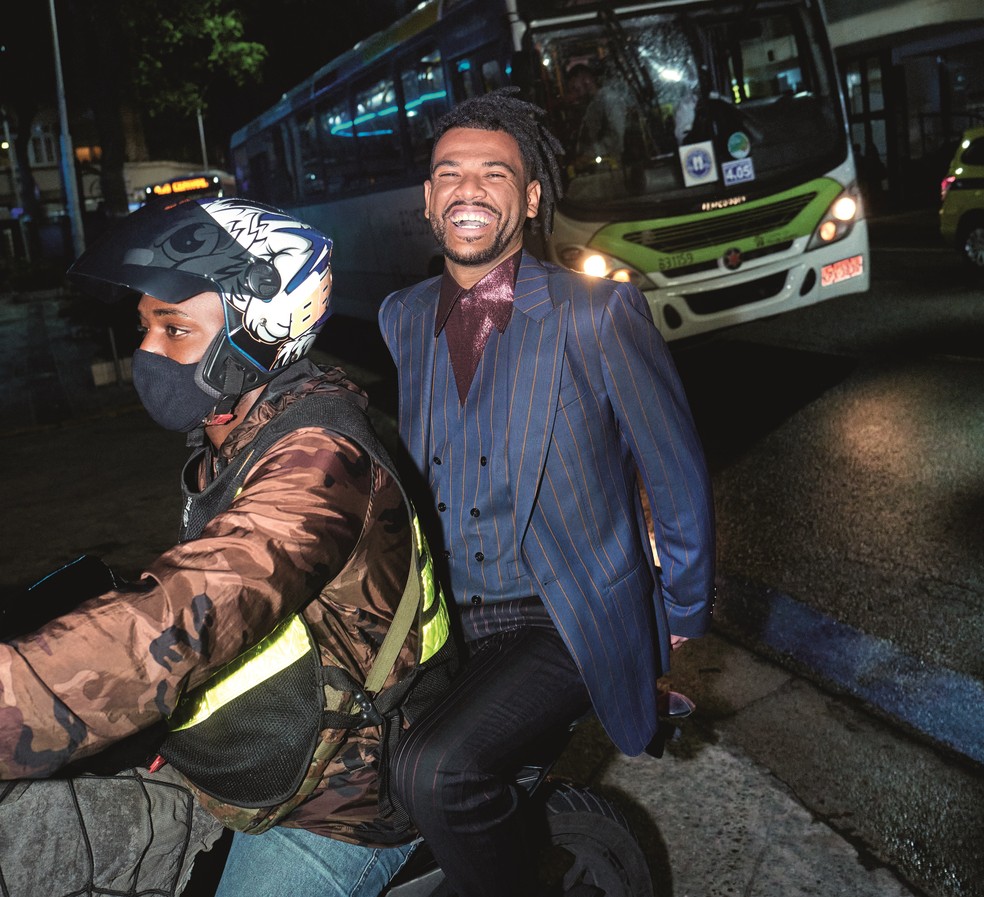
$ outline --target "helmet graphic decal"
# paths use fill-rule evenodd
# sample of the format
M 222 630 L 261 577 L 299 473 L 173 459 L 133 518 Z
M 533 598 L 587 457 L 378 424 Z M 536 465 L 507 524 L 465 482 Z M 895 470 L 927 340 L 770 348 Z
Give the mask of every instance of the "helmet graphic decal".
M 199 202 L 201 206 L 246 253 L 252 261 L 235 265 L 228 278 L 213 275 L 226 306 L 228 340 L 258 367 L 266 371 L 273 371 L 302 358 L 308 351 L 329 315 L 331 241 L 319 232 L 278 211 L 235 198 Z

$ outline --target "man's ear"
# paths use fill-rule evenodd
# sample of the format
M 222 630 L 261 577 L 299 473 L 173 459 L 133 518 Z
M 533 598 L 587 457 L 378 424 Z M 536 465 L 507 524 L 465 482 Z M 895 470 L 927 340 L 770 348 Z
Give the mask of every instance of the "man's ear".
M 432 183 L 429 179 L 424 182 L 424 215 L 425 219 L 429 219 L 429 202 L 431 193 Z
M 531 180 L 527 186 L 527 212 L 526 214 L 528 218 L 535 218 L 538 213 L 541 191 L 541 186 L 539 180 Z

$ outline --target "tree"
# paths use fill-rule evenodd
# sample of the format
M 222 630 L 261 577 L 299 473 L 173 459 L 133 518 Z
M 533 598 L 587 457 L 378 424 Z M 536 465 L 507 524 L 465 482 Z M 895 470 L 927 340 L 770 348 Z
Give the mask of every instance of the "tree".
M 240 86 L 259 78 L 266 51 L 260 43 L 242 40 L 244 31 L 240 13 L 229 8 L 232 0 L 64 0 L 71 20 L 73 69 L 88 98 L 102 150 L 100 176 L 106 214 L 110 217 L 124 216 L 129 208 L 123 169 L 126 157 L 122 110 L 130 104 L 152 119 L 186 124 L 189 133 L 200 115 L 207 111 L 209 90 L 224 81 Z M 181 147 L 191 144 L 182 133 Z
M 176 4 L 171 0 L 123 0 L 131 15 L 129 29 L 135 52 L 135 88 L 152 118 L 173 112 L 195 122 L 198 113 L 208 111 L 211 94 L 261 82 L 268 51 L 262 43 L 243 39 L 245 30 L 241 9 L 229 10 L 230 0 L 184 0 Z

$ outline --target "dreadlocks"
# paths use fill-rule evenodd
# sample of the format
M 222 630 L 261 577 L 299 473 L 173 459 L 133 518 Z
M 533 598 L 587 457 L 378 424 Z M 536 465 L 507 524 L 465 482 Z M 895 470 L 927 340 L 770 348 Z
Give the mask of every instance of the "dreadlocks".
M 472 128 L 491 131 L 503 131 L 515 139 L 521 152 L 528 180 L 538 180 L 542 188 L 539 210 L 531 225 L 534 230 L 541 224 L 546 235 L 552 231 L 553 207 L 563 194 L 560 168 L 556 157 L 564 151 L 561 144 L 543 123 L 546 111 L 515 96 L 519 91 L 519 87 L 504 87 L 463 101 L 448 112 L 437 123 L 434 144 L 451 128 Z

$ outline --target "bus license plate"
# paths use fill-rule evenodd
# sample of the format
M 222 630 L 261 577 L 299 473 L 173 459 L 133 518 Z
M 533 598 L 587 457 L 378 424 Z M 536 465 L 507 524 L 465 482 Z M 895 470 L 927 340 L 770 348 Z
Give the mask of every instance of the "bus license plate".
M 857 276 L 861 276 L 864 272 L 864 262 L 862 254 L 846 258 L 822 267 L 821 272 L 821 286 L 829 286 Z

